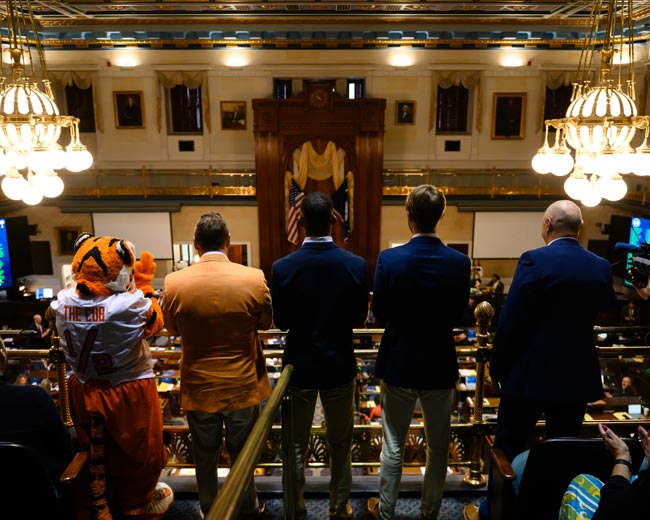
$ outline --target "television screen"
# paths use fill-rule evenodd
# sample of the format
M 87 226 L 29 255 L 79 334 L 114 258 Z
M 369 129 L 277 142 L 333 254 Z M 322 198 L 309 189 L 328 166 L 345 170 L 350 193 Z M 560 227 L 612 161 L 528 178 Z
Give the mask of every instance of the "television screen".
M 37 288 L 35 291 L 35 298 L 38 299 L 51 299 L 54 297 L 53 288 Z
M 4 218 L 0 218 L 0 289 L 4 289 L 12 285 L 12 277 L 9 253 L 9 249 L 6 226 L 6 221 Z
M 631 219 L 630 230 L 628 239 L 628 243 L 632 245 L 637 246 L 644 244 L 648 244 L 650 241 L 650 219 L 634 217 Z M 632 261 L 633 253 L 627 253 L 626 272 L 632 265 Z M 625 285 L 632 287 L 631 283 L 625 280 Z

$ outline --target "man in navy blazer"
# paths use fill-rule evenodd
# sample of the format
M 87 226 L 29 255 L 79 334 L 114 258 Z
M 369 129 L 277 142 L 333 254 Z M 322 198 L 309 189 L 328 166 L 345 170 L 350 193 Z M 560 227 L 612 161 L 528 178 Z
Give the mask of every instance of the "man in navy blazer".
M 494 447 L 501 449 L 510 460 L 524 450 L 539 418 L 544 414 L 547 438 L 579 436 L 587 404 L 604 397 L 598 358 L 594 343 L 593 329 L 597 313 L 615 308 L 616 300 L 611 266 L 606 260 L 584 249 L 576 239 L 583 223 L 580 208 L 570 200 L 561 200 L 549 205 L 544 214 L 541 234 L 546 246 L 522 253 L 497 326 L 490 366 L 491 377 L 501 385 L 501 396 Z
M 436 234 L 436 227 L 445 210 L 445 196 L 433 185 L 422 185 L 411 191 L 406 202 L 408 225 L 414 236 L 407 244 L 381 252 L 378 258 L 374 284 L 372 309 L 375 316 L 386 324 L 375 367 L 375 375 L 381 379 L 382 426 L 383 432 L 380 478 L 380 499 L 372 498 L 368 500 L 368 510 L 375 519 L 390 520 L 394 514 L 402 471 L 403 452 L 416 401 L 421 399 L 427 443 L 427 460 L 422 492 L 421 511 L 425 519 L 436 519 L 440 508 L 447 468 L 451 413 L 453 408 L 453 394 L 458 373 L 453 327 L 460 324 L 469 299 L 470 258 L 444 245 Z
M 273 263 L 271 291 L 275 326 L 288 331 L 282 365 L 291 364 L 295 366 L 288 392 L 293 397 L 293 437 L 296 456 L 297 494 L 296 512 L 298 520 L 306 517 L 304 498 L 304 463 L 317 397 L 319 393 L 323 408 L 331 468 L 329 517 L 337 519 L 352 518 L 352 510 L 348 502 L 351 488 L 351 448 L 353 432 L 354 397 L 356 370 L 356 362 L 352 342 L 354 325 L 362 326 L 367 314 L 368 287 L 365 260 L 337 246 L 330 235 L 334 219 L 332 201 L 328 195 L 320 192 L 311 192 L 303 199 L 299 224 L 305 227 L 306 236 L 301 249 Z

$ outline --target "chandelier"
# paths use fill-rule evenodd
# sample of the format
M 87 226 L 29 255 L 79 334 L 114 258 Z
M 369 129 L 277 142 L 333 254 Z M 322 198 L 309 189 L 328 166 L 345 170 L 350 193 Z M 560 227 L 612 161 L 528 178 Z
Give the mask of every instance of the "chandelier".
M 586 206 L 596 206 L 603 199 L 614 201 L 622 199 L 627 194 L 627 186 L 622 176 L 631 173 L 643 176 L 650 175 L 650 117 L 638 115 L 635 100 L 635 74 L 632 9 L 633 0 L 594 0 L 592 7 L 588 32 L 581 55 L 576 82 L 573 83 L 571 102 L 564 118 L 546 120 L 544 144 L 532 159 L 532 169 L 539 174 L 569 175 L 564 184 L 565 191 L 572 198 L 580 201 Z M 597 78 L 592 79 L 592 65 L 597 45 L 601 56 Z M 644 142 L 635 149 L 630 145 L 638 130 L 645 130 Z M 555 128 L 554 144 L 549 147 L 549 130 Z M 601 15 L 606 7 L 606 17 Z
M 5 176 L 1 184 L 2 190 L 9 199 L 20 200 L 30 205 L 37 204 L 45 197 L 57 197 L 63 192 L 63 182 L 55 171 L 64 168 L 73 172 L 85 171 L 92 165 L 93 157 L 79 139 L 79 118 L 61 114 L 55 102 L 46 67 L 43 50 L 39 38 L 30 0 L 5 0 L 4 7 L 2 33 L 0 69 L 2 76 L 0 80 L 0 176 Z M 69 131 L 70 139 L 65 149 L 59 143 L 63 127 Z M 40 83 L 36 76 L 36 66 L 33 54 L 37 57 L 40 68 Z M 4 60 L 6 56 L 10 63 L 11 72 L 5 71 Z

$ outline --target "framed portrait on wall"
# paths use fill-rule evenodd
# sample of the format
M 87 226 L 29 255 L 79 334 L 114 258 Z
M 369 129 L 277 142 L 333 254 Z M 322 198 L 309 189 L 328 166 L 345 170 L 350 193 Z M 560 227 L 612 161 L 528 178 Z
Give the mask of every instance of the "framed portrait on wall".
M 74 246 L 76 239 L 81 232 L 81 227 L 67 226 L 69 227 L 55 227 L 55 233 L 57 245 L 57 253 L 59 256 L 74 255 Z
M 143 91 L 113 91 L 114 101 L 114 105 L 116 128 L 120 129 L 127 128 L 134 129 L 145 128 L 144 123 Z
M 396 101 L 395 104 L 395 124 L 400 125 L 413 125 L 415 122 L 415 115 L 416 101 Z
M 526 93 L 494 93 L 493 107 L 492 128 L 491 139 L 523 139 L 525 132 Z
M 221 128 L 224 130 L 246 130 L 246 101 L 221 101 L 221 120 L 222 124 Z

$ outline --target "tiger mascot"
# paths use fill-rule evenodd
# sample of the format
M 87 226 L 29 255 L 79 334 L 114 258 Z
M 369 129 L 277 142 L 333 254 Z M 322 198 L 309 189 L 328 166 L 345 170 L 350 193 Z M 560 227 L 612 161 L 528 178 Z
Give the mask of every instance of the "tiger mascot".
M 148 520 L 162 518 L 172 505 L 173 495 L 171 488 L 158 480 L 167 458 L 162 435 L 162 419 L 150 351 L 146 339 L 162 328 L 162 314 L 152 286 L 156 266 L 152 254 L 144 251 L 139 261 L 135 261 L 135 248 L 131 242 L 109 236 L 99 237 L 84 233 L 75 240 L 72 268 L 77 287 L 61 290 L 51 307 L 56 316 L 56 326 L 67 362 L 73 373 L 69 380 L 71 412 L 81 448 L 90 451 L 91 505 L 93 519 L 112 520 L 107 501 L 105 474 L 108 479 L 111 507 L 121 508 L 115 515 Z

